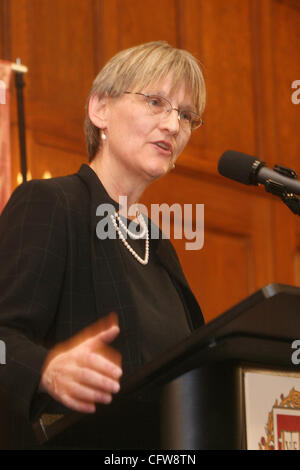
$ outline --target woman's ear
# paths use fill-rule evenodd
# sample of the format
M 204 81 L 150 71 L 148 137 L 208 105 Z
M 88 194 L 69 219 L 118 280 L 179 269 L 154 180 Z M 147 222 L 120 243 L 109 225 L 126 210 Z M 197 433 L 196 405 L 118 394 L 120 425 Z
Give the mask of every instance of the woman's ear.
M 93 94 L 90 99 L 89 101 L 88 110 L 88 114 L 91 121 L 96 127 L 101 128 L 106 128 L 107 119 L 108 98 L 107 94 L 103 95 L 100 99 L 97 94 Z

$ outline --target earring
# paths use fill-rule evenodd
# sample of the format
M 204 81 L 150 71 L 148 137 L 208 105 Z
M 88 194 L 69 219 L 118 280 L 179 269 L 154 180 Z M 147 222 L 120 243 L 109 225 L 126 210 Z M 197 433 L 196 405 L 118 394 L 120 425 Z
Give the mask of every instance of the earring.
M 104 141 L 108 138 L 107 137 L 104 131 L 105 130 L 101 130 L 101 140 Z
M 173 163 L 172 168 L 173 169 L 175 169 L 175 163 Z

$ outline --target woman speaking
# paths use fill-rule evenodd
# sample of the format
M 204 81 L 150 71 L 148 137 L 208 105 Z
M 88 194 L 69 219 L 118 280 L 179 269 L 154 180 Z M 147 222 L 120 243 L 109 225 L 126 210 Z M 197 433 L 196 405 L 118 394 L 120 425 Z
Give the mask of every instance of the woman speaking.
M 144 190 L 150 183 L 172 171 L 179 156 L 189 141 L 192 131 L 201 126 L 205 100 L 205 87 L 202 73 L 194 57 L 186 51 L 173 48 L 163 40 L 137 46 L 120 52 L 108 62 L 95 79 L 87 103 L 85 127 L 89 164 L 83 164 L 78 172 L 72 175 L 24 183 L 15 190 L 0 218 L 0 249 L 1 265 L 0 290 L 0 338 L 5 342 L 7 350 L 6 365 L 0 367 L 0 384 L 10 398 L 11 406 L 29 421 L 34 420 L 44 411 L 59 405 L 85 413 L 93 413 L 97 403 L 109 403 L 120 388 L 120 380 L 186 337 L 203 323 L 201 311 L 188 285 L 173 247 L 167 238 L 151 239 L 151 220 L 140 213 L 133 217 L 136 231 L 128 229 L 133 223 L 121 214 L 120 198 L 126 196 L 128 208 L 138 202 Z M 109 217 L 115 237 L 99 237 L 99 207 L 113 207 Z

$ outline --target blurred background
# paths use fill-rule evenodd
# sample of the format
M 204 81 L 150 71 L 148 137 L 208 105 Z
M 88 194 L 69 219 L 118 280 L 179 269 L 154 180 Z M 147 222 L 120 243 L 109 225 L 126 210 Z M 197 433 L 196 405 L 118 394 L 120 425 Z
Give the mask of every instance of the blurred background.
M 300 105 L 292 102 L 292 83 L 300 78 L 300 0 L 8 0 L 0 0 L 0 59 L 14 62 L 18 56 L 29 69 L 25 77 L 24 97 L 25 101 L 28 178 L 46 178 L 77 172 L 82 162 L 87 162 L 83 126 L 85 102 L 94 77 L 109 58 L 122 49 L 153 40 L 165 40 L 175 47 L 186 49 L 196 56 L 202 65 L 207 85 L 207 107 L 204 115 L 205 125 L 196 131 L 172 173 L 151 185 L 140 200 L 148 206 L 152 203 L 201 203 L 205 205 L 205 236 L 203 250 L 185 251 L 185 240 L 173 240 L 190 284 L 203 310 L 205 320 L 209 321 L 256 290 L 270 283 L 275 282 L 300 286 L 300 220 L 283 203 L 260 188 L 243 186 L 217 175 L 217 165 L 220 155 L 229 148 L 257 156 L 269 165 L 280 164 L 300 171 Z M 20 173 L 16 93 L 11 79 L 11 191 L 20 183 Z

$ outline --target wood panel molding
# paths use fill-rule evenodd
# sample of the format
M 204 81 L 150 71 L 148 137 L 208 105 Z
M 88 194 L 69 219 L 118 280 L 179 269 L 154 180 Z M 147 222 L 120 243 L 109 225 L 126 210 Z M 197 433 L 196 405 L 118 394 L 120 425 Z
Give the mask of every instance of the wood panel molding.
M 284 5 L 297 10 L 300 10 L 300 4 L 298 0 L 274 0 L 279 3 L 284 4 Z

